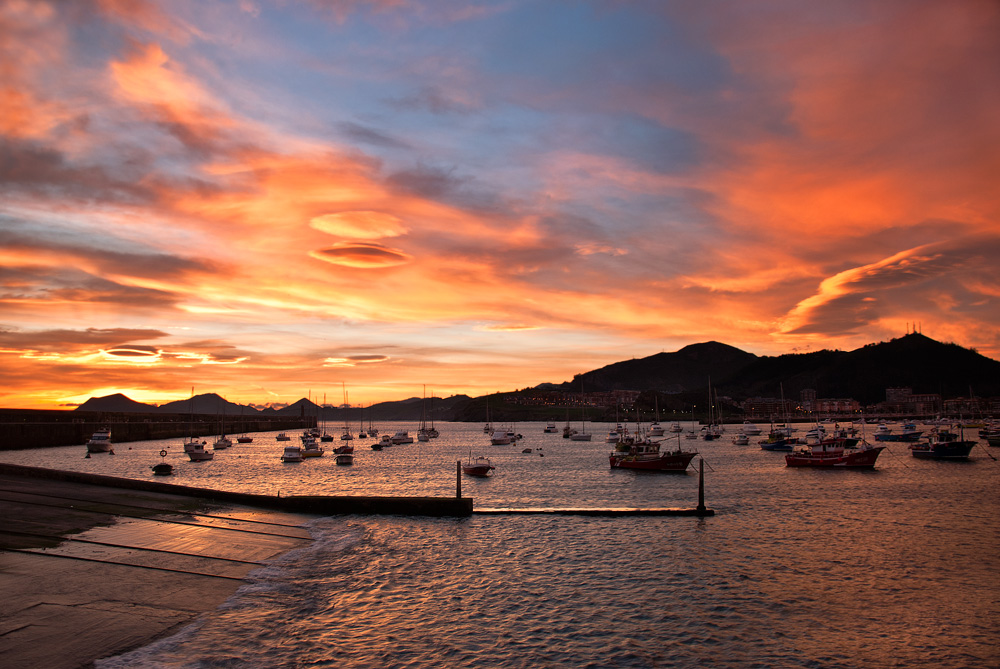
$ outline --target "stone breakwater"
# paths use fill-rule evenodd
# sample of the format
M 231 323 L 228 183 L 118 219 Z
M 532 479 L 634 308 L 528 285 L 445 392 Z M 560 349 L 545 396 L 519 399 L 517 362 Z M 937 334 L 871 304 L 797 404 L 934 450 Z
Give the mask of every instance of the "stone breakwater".
M 0 450 L 8 450 L 85 444 L 96 429 L 109 426 L 115 443 L 219 434 L 220 418 L 213 414 L 165 414 L 113 413 L 36 410 L 0 410 Z M 315 417 L 261 416 L 235 417 L 226 418 L 226 430 L 228 434 L 236 434 L 282 430 L 297 430 L 315 426 Z

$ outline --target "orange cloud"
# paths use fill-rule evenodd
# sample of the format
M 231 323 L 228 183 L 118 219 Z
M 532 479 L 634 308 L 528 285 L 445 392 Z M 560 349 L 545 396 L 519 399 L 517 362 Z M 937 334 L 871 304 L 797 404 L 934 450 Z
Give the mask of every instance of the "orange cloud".
M 323 249 L 310 252 L 312 257 L 332 263 L 349 267 L 362 268 L 379 268 L 390 267 L 405 264 L 413 260 L 409 255 L 397 249 L 393 249 L 370 243 L 362 243 L 358 242 L 350 243 L 346 242 Z
M 395 216 L 383 212 L 369 211 L 348 211 L 318 216 L 311 219 L 310 224 L 313 228 L 332 235 L 360 239 L 374 239 L 386 237 L 395 237 L 406 233 L 407 229 L 402 220 Z

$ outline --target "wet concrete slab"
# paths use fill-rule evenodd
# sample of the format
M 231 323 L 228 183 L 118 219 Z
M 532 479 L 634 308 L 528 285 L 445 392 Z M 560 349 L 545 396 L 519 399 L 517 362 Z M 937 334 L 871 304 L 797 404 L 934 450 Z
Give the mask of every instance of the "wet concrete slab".
M 30 479 L 5 474 L 0 476 L 0 653 L 5 669 L 43 667 L 51 669 L 87 666 L 99 658 L 117 655 L 174 633 L 204 612 L 214 610 L 236 591 L 251 570 L 282 553 L 309 543 L 309 534 L 301 525 L 311 517 L 293 513 L 215 504 L 185 496 L 117 489 L 79 483 Z

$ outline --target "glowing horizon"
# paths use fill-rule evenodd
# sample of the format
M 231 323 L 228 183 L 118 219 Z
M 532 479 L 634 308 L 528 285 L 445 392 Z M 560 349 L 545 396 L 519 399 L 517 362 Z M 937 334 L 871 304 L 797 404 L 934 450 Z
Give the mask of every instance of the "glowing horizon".
M 119 391 L 137 401 L 158 404 L 188 397 L 192 386 L 242 404 L 286 403 L 347 387 L 353 405 L 435 394 L 479 395 L 562 381 L 611 363 L 714 340 L 760 355 L 858 347 L 904 335 L 917 322 L 925 335 L 1000 359 L 1000 123 L 999 5 L 918 0 L 738 3 L 439 3 L 410 0 L 325 2 L 103 0 L 82 4 L 21 0 L 1 3 L 0 168 L 0 407 L 57 408 Z

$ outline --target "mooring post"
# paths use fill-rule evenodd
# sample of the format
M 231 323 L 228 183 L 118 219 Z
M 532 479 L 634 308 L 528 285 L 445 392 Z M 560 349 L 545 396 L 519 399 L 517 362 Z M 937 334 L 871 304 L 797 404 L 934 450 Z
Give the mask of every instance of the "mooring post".
M 462 499 L 461 478 L 461 462 L 460 460 L 456 462 L 456 499 Z
M 699 458 L 699 490 L 697 511 L 700 513 L 704 513 L 706 509 L 704 502 L 704 462 L 703 458 Z

